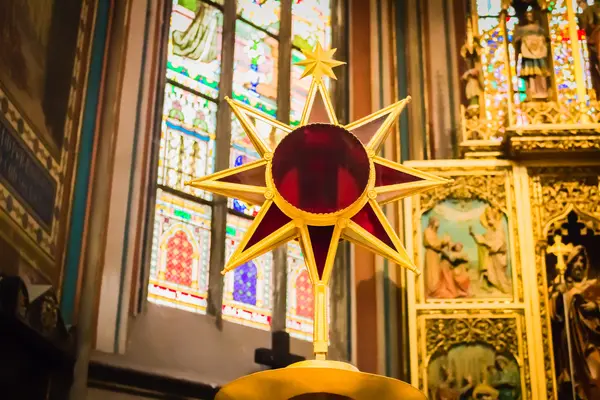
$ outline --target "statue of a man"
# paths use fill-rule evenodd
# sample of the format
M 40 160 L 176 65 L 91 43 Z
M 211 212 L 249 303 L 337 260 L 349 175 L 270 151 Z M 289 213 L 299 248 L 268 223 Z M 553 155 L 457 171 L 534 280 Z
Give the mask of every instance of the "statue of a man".
M 574 379 L 575 390 L 580 399 L 585 400 L 600 399 L 600 282 L 596 279 L 589 279 L 588 274 L 590 266 L 586 249 L 582 246 L 576 246 L 568 256 L 564 282 L 558 276 L 549 291 L 550 303 L 550 314 L 553 326 L 552 332 L 555 345 L 556 370 L 559 390 L 569 392 Z M 574 371 L 570 371 L 570 365 L 574 366 Z
M 545 101 L 549 97 L 548 88 L 548 78 L 550 75 L 547 59 L 548 55 L 548 37 L 544 30 L 536 20 L 533 11 L 530 9 L 525 12 L 525 23 L 516 27 L 514 39 L 517 51 L 521 56 L 521 66 L 519 76 L 525 81 L 527 98 L 528 101 Z
M 579 0 L 577 5 L 581 8 L 582 12 L 577 15 L 580 27 L 585 31 L 587 42 L 589 58 L 589 64 L 592 86 L 596 94 L 597 99 L 600 95 L 600 56 L 599 52 L 600 38 L 600 0 L 595 0 L 593 5 L 589 6 L 586 0 Z
M 473 30 L 470 17 L 467 22 L 467 38 L 465 43 L 461 49 L 461 57 L 465 60 L 466 70 L 461 79 L 465 82 L 465 92 L 468 105 L 468 109 L 472 114 L 476 114 L 476 110 L 478 110 L 480 105 L 480 97 L 483 91 L 484 85 L 482 74 L 481 61 L 481 46 L 478 38 L 473 35 Z

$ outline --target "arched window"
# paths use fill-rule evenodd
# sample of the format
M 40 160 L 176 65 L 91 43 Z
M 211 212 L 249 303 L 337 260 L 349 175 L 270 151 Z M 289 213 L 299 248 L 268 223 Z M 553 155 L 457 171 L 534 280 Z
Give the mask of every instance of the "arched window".
M 166 79 L 157 181 L 158 188 L 149 290 L 149 301 L 206 314 L 210 289 L 216 282 L 209 282 L 209 270 L 224 267 L 214 260 L 230 257 L 260 208 L 235 199 L 228 199 L 227 208 L 216 207 L 212 194 L 185 186 L 185 182 L 214 172 L 219 169 L 242 165 L 259 158 L 249 140 L 223 101 L 225 94 L 271 116 L 294 125 L 298 123 L 310 83 L 309 79 L 299 80 L 303 69 L 292 64 L 304 58 L 301 50 L 313 48 L 318 40 L 326 48 L 332 48 L 331 0 L 173 0 L 166 70 Z M 271 252 L 249 262 L 224 277 L 222 283 L 222 316 L 226 320 L 266 330 L 270 329 L 273 306 L 273 273 L 278 267 Z M 274 145 L 282 139 L 283 132 L 273 130 L 259 121 L 252 121 L 265 141 Z M 210 248 L 216 253 L 218 245 L 210 245 L 211 239 L 223 243 L 221 257 L 210 253 Z M 185 270 L 160 274 L 165 265 L 176 265 Z M 171 243 L 165 240 L 175 223 L 185 228 L 175 232 Z M 312 313 L 300 312 L 307 326 L 312 324 Z M 295 253 L 298 262 L 303 264 L 301 256 L 290 246 L 288 259 Z M 224 226 L 225 232 L 211 232 L 211 227 Z M 307 297 L 310 285 L 303 285 L 300 290 Z M 287 308 L 297 310 L 295 299 L 293 304 L 288 301 Z M 185 274 L 192 270 L 199 283 Z M 313 335 L 305 333 L 296 337 L 310 339 Z M 177 275 L 180 279 L 176 285 L 172 282 Z M 287 280 L 296 279 L 291 272 Z

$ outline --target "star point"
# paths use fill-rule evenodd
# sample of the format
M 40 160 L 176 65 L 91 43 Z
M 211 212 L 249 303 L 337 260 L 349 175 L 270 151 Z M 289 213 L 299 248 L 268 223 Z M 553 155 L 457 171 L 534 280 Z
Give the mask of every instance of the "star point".
M 333 79 L 337 79 L 333 71 L 335 67 L 346 64 L 345 62 L 338 61 L 332 58 L 337 49 L 323 50 L 322 46 L 318 43 L 313 51 L 307 50 L 303 50 L 303 53 L 307 59 L 295 63 L 297 65 L 306 67 L 301 77 L 301 79 L 307 76 L 311 76 L 315 79 L 321 79 L 324 75 Z

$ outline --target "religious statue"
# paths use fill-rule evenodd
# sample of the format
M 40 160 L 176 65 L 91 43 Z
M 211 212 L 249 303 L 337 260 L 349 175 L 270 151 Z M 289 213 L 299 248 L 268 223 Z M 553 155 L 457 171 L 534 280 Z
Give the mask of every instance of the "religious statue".
M 593 5 L 589 6 L 586 0 L 578 0 L 578 5 L 582 11 L 578 16 L 579 24 L 581 28 L 585 31 L 589 57 L 589 66 L 592 85 L 597 97 L 600 95 L 600 55 L 598 46 L 600 45 L 600 0 L 595 0 Z
M 172 36 L 173 42 L 173 53 L 177 55 L 204 63 L 208 63 L 216 59 L 217 55 L 217 48 L 216 44 L 218 33 L 218 10 L 210 5 L 200 2 L 198 2 L 195 18 L 185 32 L 178 31 L 174 31 Z
M 511 280 L 508 274 L 508 250 L 506 233 L 503 226 L 500 212 L 491 207 L 487 207 L 481 217 L 481 224 L 487 230 L 483 235 L 475 234 L 473 227 L 469 227 L 469 232 L 478 246 L 480 277 L 484 288 L 489 286 L 494 287 L 504 293 L 510 293 L 511 287 Z
M 567 396 L 576 396 L 580 399 L 585 400 L 600 399 L 600 282 L 596 279 L 589 279 L 588 274 L 590 267 L 586 249 L 582 246 L 571 246 L 572 250 L 568 254 L 564 276 L 560 273 L 560 260 L 566 252 L 559 248 L 549 249 L 549 253 L 556 254 L 559 259 L 557 265 L 558 275 L 549 291 L 550 305 L 550 312 L 554 345 L 557 380 L 560 392 L 564 391 Z
M 465 93 L 468 105 L 468 109 L 471 114 L 476 115 L 480 105 L 480 96 L 484 89 L 484 85 L 481 68 L 481 46 L 478 38 L 474 37 L 471 18 L 467 19 L 467 37 L 466 42 L 461 49 L 461 57 L 465 60 L 466 70 L 461 79 L 465 82 Z
M 532 10 L 528 9 L 525 13 L 525 23 L 516 27 L 514 38 L 517 54 L 521 56 L 521 65 L 519 75 L 525 82 L 526 86 L 527 101 L 543 101 L 547 100 L 549 96 L 548 89 L 548 78 L 550 75 L 547 59 L 548 55 L 548 37 L 545 31 L 536 20 Z

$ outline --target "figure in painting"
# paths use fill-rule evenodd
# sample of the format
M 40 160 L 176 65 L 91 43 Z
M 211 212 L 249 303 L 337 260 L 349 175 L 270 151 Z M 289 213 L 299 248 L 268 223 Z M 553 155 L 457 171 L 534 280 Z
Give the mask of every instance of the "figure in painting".
M 470 278 L 465 265 L 468 261 L 468 257 L 463 251 L 463 247 L 462 243 L 451 243 L 450 238 L 446 236 L 439 238 L 438 233 L 440 224 L 439 219 L 435 217 L 431 217 L 429 224 L 424 233 L 426 276 L 427 293 L 429 297 L 441 299 L 451 299 L 459 297 L 465 297 L 469 295 Z
M 468 265 L 469 261 L 468 256 L 463 250 L 464 247 L 462 243 L 449 243 L 442 247 L 440 267 L 441 280 L 445 282 L 444 286 L 450 298 L 467 297 L 470 295 L 469 289 L 470 285 L 470 277 L 468 273 Z
M 592 85 L 597 98 L 600 94 L 600 56 L 598 47 L 600 44 L 600 0 L 595 0 L 593 4 L 589 6 L 586 0 L 578 0 L 578 5 L 582 11 L 578 16 L 580 28 L 584 30 L 586 35 L 589 58 L 589 66 Z
M 487 287 L 492 286 L 504 293 L 509 293 L 511 289 L 511 284 L 508 272 L 508 256 L 507 252 L 508 248 L 506 240 L 506 233 L 503 226 L 500 212 L 488 206 L 481 217 L 481 223 L 487 231 L 482 236 L 475 233 L 473 227 L 469 227 L 469 232 L 478 246 L 480 281 L 484 289 Z
M 464 386 L 460 387 L 457 387 L 456 378 L 452 369 L 446 365 L 440 365 L 440 379 L 441 381 L 435 390 L 435 394 L 433 400 L 460 400 L 472 387 L 472 378 L 469 376 L 465 378 Z
M 524 14 L 525 22 L 515 29 L 514 40 L 517 52 L 517 60 L 520 53 L 521 59 L 521 66 L 519 76 L 525 81 L 527 98 L 528 101 L 543 101 L 547 100 L 549 96 L 548 89 L 548 78 L 550 74 L 547 60 L 548 54 L 547 34 L 536 20 L 533 12 L 530 7 Z
M 472 400 L 476 399 L 507 400 L 521 400 L 521 381 L 518 363 L 509 355 L 500 355 L 489 346 L 482 344 L 461 344 L 450 349 L 447 354 L 442 355 L 432 360 L 428 367 L 428 379 L 430 399 L 435 400 Z
M 185 32 L 177 31 L 173 31 L 173 53 L 180 56 L 204 63 L 209 63 L 217 58 L 216 48 L 217 49 L 216 43 L 218 34 L 217 30 L 218 26 L 217 9 L 202 2 L 198 2 L 195 18 Z
M 481 71 L 481 46 L 478 38 L 474 37 L 471 18 L 467 20 L 467 38 L 466 42 L 461 49 L 461 57 L 465 60 L 466 72 L 462 75 L 462 79 L 465 83 L 465 93 L 467 100 L 469 114 L 476 116 L 480 106 L 480 97 L 484 86 L 483 77 Z
M 436 217 L 431 217 L 428 225 L 423 234 L 423 241 L 425 248 L 425 257 L 426 285 L 429 296 L 436 297 L 435 294 L 440 283 L 440 264 L 442 247 L 449 243 L 449 238 L 439 238 L 438 233 L 440 225 L 440 220 Z
M 574 391 L 580 400 L 600 399 L 600 282 L 596 279 L 589 279 L 588 275 L 590 267 L 589 257 L 584 246 L 575 246 L 567 258 L 564 280 L 558 275 L 549 290 L 550 308 L 555 354 L 557 380 L 560 392 L 565 392 L 570 395 L 573 379 L 575 382 Z
M 489 367 L 489 383 L 494 389 L 498 391 L 498 400 L 512 400 L 520 398 L 520 375 L 518 367 L 516 363 L 511 363 L 509 359 L 501 355 L 497 355 L 495 360 L 494 365 Z

